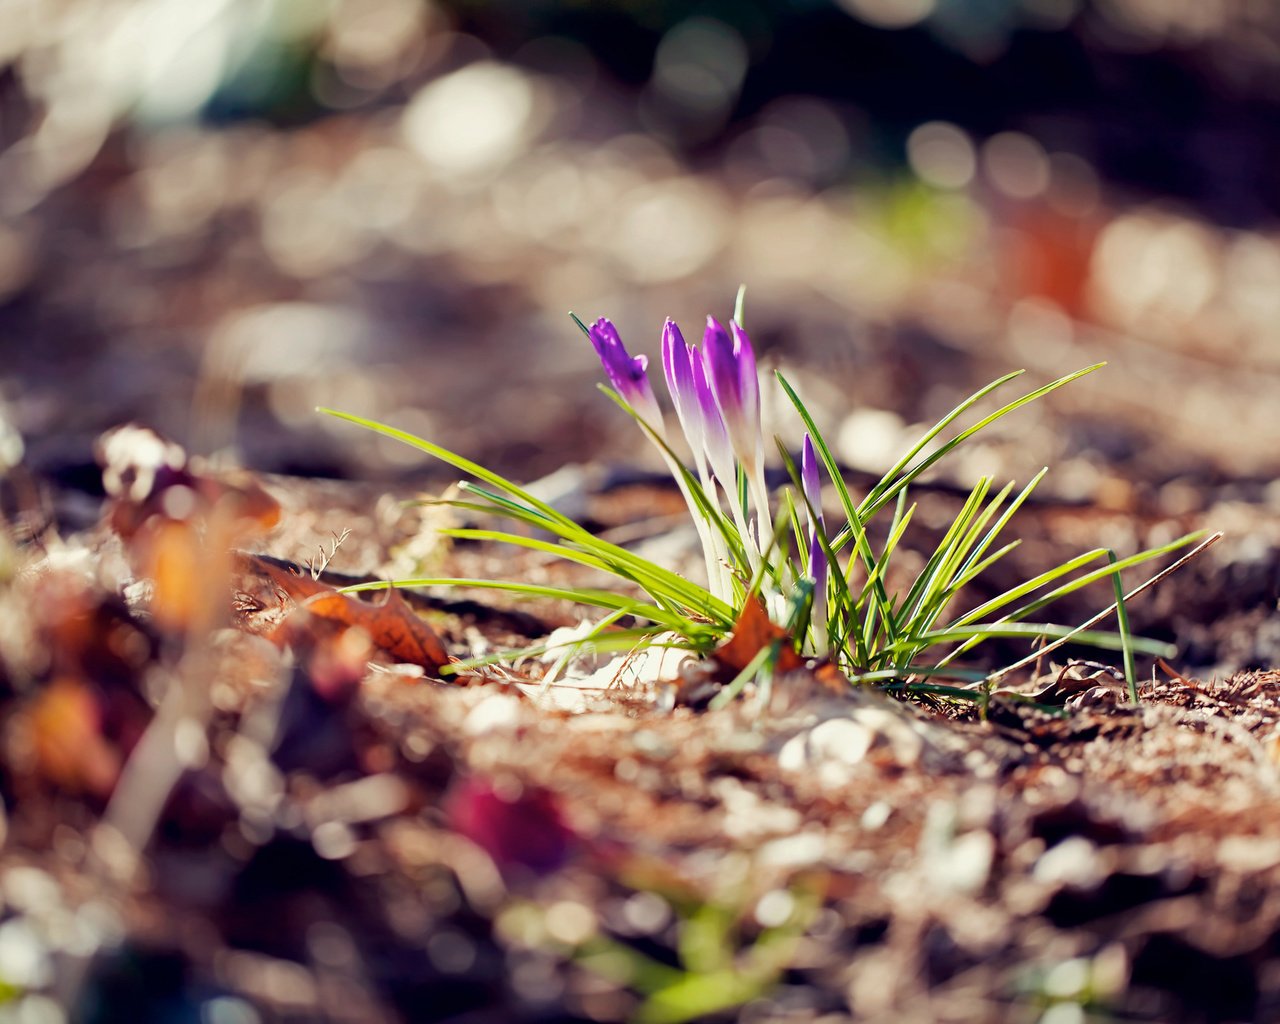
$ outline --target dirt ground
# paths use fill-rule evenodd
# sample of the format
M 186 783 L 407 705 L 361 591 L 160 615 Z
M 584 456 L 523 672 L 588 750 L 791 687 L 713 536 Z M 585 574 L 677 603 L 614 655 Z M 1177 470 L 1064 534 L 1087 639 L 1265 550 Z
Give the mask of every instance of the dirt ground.
M 238 557 L 195 563 L 201 595 L 221 584 L 222 602 L 198 628 L 189 579 L 168 613 L 162 573 L 150 591 L 133 583 L 143 541 L 100 524 L 37 557 L 20 551 L 6 595 L 1 966 L 17 1013 L 51 1013 L 75 1005 L 74 1020 L 378 1020 L 1257 1021 L 1280 1018 L 1280 837 L 1272 810 L 1280 782 L 1280 673 L 1254 670 L 1192 679 L 1159 669 L 1130 707 L 1115 676 L 1085 664 L 1054 664 L 1012 682 L 1058 707 L 1044 711 L 998 696 L 984 722 L 971 710 L 924 706 L 861 690 L 832 691 L 803 670 L 779 681 L 768 708 L 751 697 L 718 712 L 677 692 L 676 674 L 638 685 L 619 662 L 610 683 L 539 685 L 545 662 L 484 671 L 464 684 L 435 681 L 393 642 L 347 651 L 327 620 L 267 641 L 297 603 L 330 585 L 393 574 L 408 552 L 446 575 L 561 579 L 563 569 L 512 552 L 433 540 L 435 509 L 405 506 L 370 487 L 267 477 L 259 485 L 280 504 L 279 524 L 264 533 L 252 501 Z M 431 625 L 452 657 L 525 644 L 580 618 L 576 609 L 436 588 L 413 598 L 411 617 Z M 590 521 L 613 531 L 679 501 L 657 485 L 634 483 L 585 494 Z M 1216 636 L 1193 604 L 1205 570 L 1189 570 L 1152 599 L 1165 622 L 1170 601 Z M 1069 542 L 1060 507 L 1032 508 L 1024 531 Z M 325 565 L 339 531 L 352 531 Z

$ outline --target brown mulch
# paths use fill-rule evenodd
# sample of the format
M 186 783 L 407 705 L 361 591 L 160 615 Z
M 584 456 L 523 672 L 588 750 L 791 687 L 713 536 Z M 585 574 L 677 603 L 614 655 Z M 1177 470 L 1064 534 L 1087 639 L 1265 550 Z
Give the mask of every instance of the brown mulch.
M 184 1013 L 236 1013 L 235 1020 L 662 1020 L 664 1003 L 632 956 L 704 981 L 725 970 L 755 986 L 692 1019 L 820 1021 L 1267 1020 L 1280 1014 L 1280 671 L 1187 680 L 1166 666 L 1130 707 L 1113 677 L 1086 667 L 1051 666 L 1064 707 L 1047 711 L 998 696 L 987 714 L 929 708 L 861 690 L 835 694 L 801 670 L 780 680 L 768 708 L 749 698 L 718 712 L 679 707 L 627 686 L 587 695 L 576 714 L 533 684 L 543 668 L 532 662 L 443 683 L 314 617 L 302 633 L 282 631 L 297 606 L 339 584 L 383 574 L 412 548 L 441 575 L 554 574 L 562 569 L 482 547 L 433 547 L 436 508 L 382 501 L 360 488 L 268 480 L 284 511 L 271 533 L 256 532 L 224 583 L 236 610 L 219 625 L 178 635 L 159 613 L 162 590 L 132 581 L 137 545 L 101 527 L 39 552 L 15 553 L 20 569 L 5 593 L 2 778 L 5 837 L 0 859 L 0 998 L 56 1000 L 80 1020 L 171 1020 Z M 455 655 L 521 643 L 577 619 L 574 609 L 435 590 L 411 597 L 414 620 Z M 604 497 L 593 507 L 601 528 L 617 528 L 643 504 Z M 344 528 L 353 531 L 326 563 L 322 548 Z M 782 951 L 760 969 L 769 941 Z

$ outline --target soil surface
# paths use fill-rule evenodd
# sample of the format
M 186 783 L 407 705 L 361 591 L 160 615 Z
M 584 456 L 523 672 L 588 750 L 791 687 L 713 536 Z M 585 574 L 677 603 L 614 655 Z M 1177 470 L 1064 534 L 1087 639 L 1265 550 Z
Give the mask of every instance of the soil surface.
M 540 684 L 549 664 L 534 659 L 444 683 L 433 678 L 428 642 L 406 654 L 378 608 L 353 648 L 347 628 L 364 612 L 330 615 L 313 604 L 334 585 L 404 573 L 408 561 L 443 575 L 565 581 L 564 566 L 486 546 L 443 544 L 438 511 L 366 486 L 239 476 L 221 494 L 236 496 L 235 558 L 196 543 L 177 576 L 137 582 L 154 537 L 147 503 L 115 500 L 101 525 L 50 545 L 18 549 L 6 601 L 0 964 L 16 998 L 74 1008 L 73 1020 L 183 1020 L 221 1012 L 236 1020 L 485 1020 L 1256 1021 L 1280 1018 L 1280 827 L 1271 811 L 1280 792 L 1280 672 L 1256 671 L 1193 679 L 1161 667 L 1130 706 L 1113 671 L 1069 660 L 1009 681 L 1051 708 L 996 696 L 984 721 L 973 709 L 904 703 L 868 689 L 830 689 L 804 669 L 779 680 L 766 707 L 757 693 L 718 712 L 687 694 L 674 667 L 640 682 L 625 658 L 593 681 Z M 546 601 L 512 603 L 488 593 L 433 589 L 410 596 L 408 616 L 456 658 L 526 644 L 581 618 L 579 610 Z M 677 496 L 653 483 L 584 490 L 586 516 L 600 529 L 669 538 Z M 1072 529 L 1107 529 L 1106 517 L 1040 505 L 1025 517 L 1031 546 L 1069 543 Z M 1164 583 L 1145 618 L 1168 623 L 1174 606 L 1215 637 L 1194 603 L 1209 570 L 1199 566 Z M 1163 525 L 1124 518 L 1121 527 L 1151 535 Z M 957 499 L 943 491 L 928 498 L 944 512 Z M 677 559 L 693 557 L 688 544 L 667 542 Z

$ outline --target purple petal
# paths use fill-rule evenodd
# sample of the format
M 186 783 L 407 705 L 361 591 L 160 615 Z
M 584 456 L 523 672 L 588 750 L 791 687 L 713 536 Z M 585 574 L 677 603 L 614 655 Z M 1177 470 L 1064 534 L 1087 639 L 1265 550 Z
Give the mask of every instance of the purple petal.
M 804 494 L 817 519 L 821 522 L 821 486 L 819 472 L 819 465 L 814 445 L 811 436 L 806 432 L 802 448 L 801 471 L 801 480 Z
M 647 387 L 647 356 L 640 355 L 632 359 L 628 354 L 614 325 L 606 318 L 601 317 L 590 329 L 590 337 L 608 378 L 621 395 L 629 400 L 638 391 Z
M 674 320 L 668 319 L 664 325 L 662 337 L 662 352 L 664 373 L 672 399 L 682 420 L 694 394 L 689 347 Z
M 815 581 L 820 592 L 825 582 L 827 567 L 827 559 L 818 537 L 818 529 L 823 523 L 821 504 L 821 483 L 819 473 L 819 464 L 814 444 L 810 435 L 806 433 L 802 447 L 801 470 L 801 482 L 804 495 L 811 509 L 811 525 L 809 533 L 808 573 Z
M 629 356 L 614 325 L 606 318 L 601 317 L 589 328 L 589 335 L 607 376 L 616 391 L 657 433 L 662 434 L 662 417 L 647 376 L 648 357 L 644 355 Z
M 700 353 L 693 349 L 691 363 L 697 408 L 703 431 L 703 446 L 714 473 L 728 492 L 735 486 L 733 468 L 733 451 L 725 424 L 708 378 L 706 367 Z
M 821 545 L 816 528 L 810 531 L 810 540 L 808 558 L 808 575 L 814 579 L 818 593 L 821 594 L 825 585 L 828 565 L 826 554 Z
M 753 346 L 745 330 L 735 321 L 730 321 L 730 328 L 733 339 L 733 350 L 737 367 L 739 384 L 738 390 L 745 416 L 754 425 L 757 432 L 760 418 L 760 398 L 756 359 Z
M 733 341 L 722 325 L 709 315 L 703 341 L 703 350 L 710 384 L 722 413 L 727 421 L 732 421 L 742 408 L 741 386 L 737 356 Z
M 687 441 L 697 458 L 701 460 L 704 447 L 705 429 L 695 382 L 694 363 L 700 363 L 696 352 L 687 343 L 675 322 L 668 319 L 664 327 L 662 341 L 663 367 L 668 386 L 676 411 Z

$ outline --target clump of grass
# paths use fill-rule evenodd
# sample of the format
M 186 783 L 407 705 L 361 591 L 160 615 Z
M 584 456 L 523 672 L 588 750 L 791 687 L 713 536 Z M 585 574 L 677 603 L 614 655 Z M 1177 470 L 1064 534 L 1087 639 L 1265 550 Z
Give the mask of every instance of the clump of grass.
M 977 406 L 1021 377 L 1022 370 L 1006 374 L 966 398 L 922 435 L 866 493 L 857 497 L 844 481 L 833 453 L 799 394 L 780 372 L 774 376 L 808 431 L 799 463 L 774 439 L 794 483 L 772 503 L 764 482 L 764 439 L 760 424 L 760 386 L 752 344 L 743 326 L 741 291 L 728 330 L 709 316 L 701 347 L 688 344 L 670 319 L 662 335 L 664 374 L 691 465 L 681 457 L 649 382 L 645 356 L 630 357 L 613 325 L 603 317 L 589 327 L 574 317 L 599 354 L 611 386 L 601 388 L 635 423 L 661 454 L 687 504 L 704 550 L 705 586 L 595 535 L 520 485 L 430 441 L 382 423 L 327 408 L 325 412 L 422 450 L 465 474 L 463 499 L 446 503 L 471 512 L 497 515 L 536 533 L 470 527 L 444 531 L 456 539 L 492 541 L 549 553 L 603 572 L 630 586 L 619 591 L 473 579 L 427 578 L 399 580 L 387 585 L 414 587 L 448 584 L 562 598 L 605 612 L 593 631 L 575 642 L 624 649 L 644 641 L 674 643 L 703 655 L 730 636 L 750 602 L 761 603 L 783 638 L 762 648 L 723 695 L 727 699 L 751 678 L 769 679 L 785 649 L 798 657 L 827 659 L 853 683 L 984 701 L 993 683 L 1026 659 L 993 671 L 975 667 L 974 652 L 999 637 L 1057 646 L 1067 641 L 1123 651 L 1131 698 L 1137 700 L 1133 655 L 1173 656 L 1171 646 L 1130 634 L 1119 573 L 1184 548 L 1201 539 L 1194 533 L 1120 559 L 1103 546 L 1084 552 L 963 611 L 954 611 L 959 593 L 1011 553 L 1020 542 L 1006 539 L 1007 527 L 1048 471 L 1043 469 L 1019 490 L 1012 481 L 997 489 L 992 477 L 981 477 L 909 586 L 889 593 L 916 507 L 909 498 L 912 485 L 969 440 L 1019 409 L 1101 368 L 1091 365 L 1023 393 L 982 415 Z M 1090 585 L 1111 580 L 1116 588 L 1117 603 L 1080 626 L 1056 623 L 1044 615 L 1056 602 Z M 821 476 L 825 470 L 838 499 L 841 514 L 828 518 L 821 509 Z M 1092 628 L 1113 609 L 1121 615 L 1118 634 Z M 879 549 L 870 540 L 876 520 L 887 520 Z M 637 625 L 618 629 L 623 618 Z

